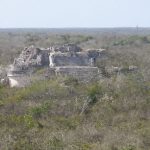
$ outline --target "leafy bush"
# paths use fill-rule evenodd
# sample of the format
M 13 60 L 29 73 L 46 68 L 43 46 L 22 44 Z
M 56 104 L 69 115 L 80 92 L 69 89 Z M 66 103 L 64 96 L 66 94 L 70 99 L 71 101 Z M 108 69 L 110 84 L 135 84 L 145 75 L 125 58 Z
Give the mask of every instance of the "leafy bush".
M 97 102 L 99 96 L 101 96 L 101 98 L 103 94 L 103 90 L 101 86 L 101 84 L 100 86 L 97 82 L 96 84 L 92 84 L 92 85 L 88 87 L 87 91 L 87 95 L 90 100 L 90 103 L 88 104 L 92 104 L 91 105 Z
M 30 110 L 31 115 L 36 118 L 42 117 L 40 116 L 45 113 L 50 109 L 51 105 L 51 103 L 49 102 L 47 102 L 41 105 L 42 106 L 35 107 Z

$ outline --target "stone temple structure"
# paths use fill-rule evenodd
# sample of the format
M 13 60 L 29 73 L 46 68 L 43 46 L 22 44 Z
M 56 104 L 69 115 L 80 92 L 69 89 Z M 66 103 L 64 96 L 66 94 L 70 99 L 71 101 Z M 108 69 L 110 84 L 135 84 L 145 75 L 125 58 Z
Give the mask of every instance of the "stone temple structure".
M 74 44 L 64 44 L 66 45 L 54 46 L 46 49 L 42 48 L 36 48 L 33 46 L 24 49 L 21 53 L 18 58 L 15 59 L 13 64 L 9 67 L 7 75 L 9 80 L 10 86 L 13 87 L 21 87 L 25 86 L 30 83 L 32 74 L 32 71 L 36 68 L 46 67 L 49 68 L 48 75 L 49 76 L 55 75 L 56 76 L 71 76 L 77 78 L 82 81 L 88 81 L 99 76 L 100 76 L 100 70 L 96 66 L 96 62 L 106 56 L 106 51 L 103 49 L 96 49 L 82 50 L 81 48 Z

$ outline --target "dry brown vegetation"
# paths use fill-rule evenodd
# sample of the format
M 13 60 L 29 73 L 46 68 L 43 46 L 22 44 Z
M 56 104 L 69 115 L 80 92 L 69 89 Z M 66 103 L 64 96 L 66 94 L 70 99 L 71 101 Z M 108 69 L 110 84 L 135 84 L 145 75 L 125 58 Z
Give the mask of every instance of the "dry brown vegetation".
M 73 78 L 58 78 L 51 80 L 40 81 L 25 88 L 18 89 L 0 86 L 0 149 L 5 150 L 90 150 L 150 150 L 150 66 L 150 58 L 150 38 L 148 34 L 146 35 L 141 34 L 137 35 L 133 34 L 125 34 L 106 32 L 108 33 L 90 32 L 82 33 L 77 32 L 65 33 L 53 33 L 41 31 L 42 32 L 0 32 L 0 63 L 4 65 L 10 63 L 23 47 L 32 44 L 42 47 L 48 47 L 55 43 L 61 43 L 72 42 L 77 43 L 84 48 L 88 48 L 92 47 L 96 48 L 103 47 L 107 49 L 108 53 L 108 59 L 98 63 L 98 66 L 117 66 L 126 67 L 130 65 L 134 65 L 138 66 L 138 72 L 130 74 L 124 74 L 108 76 L 99 81 L 85 84 L 81 83 Z M 38 73 L 45 72 L 39 70 Z

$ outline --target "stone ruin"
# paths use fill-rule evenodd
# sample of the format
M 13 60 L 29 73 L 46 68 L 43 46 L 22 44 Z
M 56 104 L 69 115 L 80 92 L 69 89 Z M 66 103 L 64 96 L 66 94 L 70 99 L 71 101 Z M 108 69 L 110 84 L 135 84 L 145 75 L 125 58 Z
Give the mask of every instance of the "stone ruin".
M 97 79 L 101 79 L 102 77 L 102 69 L 98 68 L 96 64 L 96 63 L 101 61 L 102 60 L 107 58 L 106 51 L 105 49 L 90 49 L 84 50 L 74 44 L 66 44 L 64 45 L 54 46 L 47 48 L 37 48 L 33 46 L 24 49 L 21 53 L 18 58 L 15 58 L 14 63 L 7 68 L 5 72 L 6 75 L 4 75 L 4 71 L 0 68 L 0 83 L 3 84 L 8 84 L 9 82 L 10 87 L 24 87 L 32 82 L 33 76 L 37 80 L 45 79 L 45 77 L 49 78 L 59 76 L 70 76 L 76 78 L 82 82 L 86 82 Z M 111 68 L 105 68 L 105 71 L 109 73 L 110 74 L 118 74 L 126 72 L 132 72 L 137 70 L 137 66 L 129 66 L 129 68 L 125 68 L 115 67 L 112 66 Z M 34 70 L 44 67 L 48 68 L 47 74 L 39 76 L 41 75 L 39 75 L 33 74 Z
M 7 76 L 11 87 L 23 87 L 29 84 L 31 80 L 32 75 L 32 71 L 36 68 L 47 67 L 49 71 L 47 76 L 51 77 L 52 76 L 71 76 L 79 79 L 80 80 L 85 82 L 93 79 L 100 75 L 100 71 L 96 65 L 96 61 L 99 59 L 103 58 L 105 55 L 105 50 L 103 49 L 96 49 L 82 50 L 81 48 L 74 44 L 64 44 L 66 45 L 55 46 L 48 48 L 37 48 L 33 46 L 24 49 L 21 53 L 17 59 L 16 57 L 13 64 L 9 66 L 9 68 L 7 72 Z
M 66 44 L 62 46 L 56 46 L 45 49 L 41 48 L 36 48 L 33 46 L 24 49 L 21 53 L 19 57 L 14 60 L 13 67 L 13 71 L 17 73 L 23 72 L 33 67 L 48 66 L 52 67 L 61 66 L 95 66 L 96 59 L 101 57 L 104 53 L 104 49 L 90 50 L 83 51 L 81 48 L 73 44 Z

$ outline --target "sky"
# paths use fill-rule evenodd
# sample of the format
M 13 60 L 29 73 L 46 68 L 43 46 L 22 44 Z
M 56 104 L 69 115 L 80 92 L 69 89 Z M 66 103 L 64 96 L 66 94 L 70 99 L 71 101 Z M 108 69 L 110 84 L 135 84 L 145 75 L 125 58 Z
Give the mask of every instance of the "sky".
M 136 27 L 137 25 L 140 27 L 150 27 L 150 0 L 0 0 L 0 28 L 32 28 L 36 27 L 37 28 L 63 28 L 68 27 L 72 28 L 77 27 L 90 27 L 88 28 L 97 27 L 97 28 L 104 27 Z

